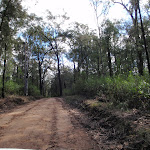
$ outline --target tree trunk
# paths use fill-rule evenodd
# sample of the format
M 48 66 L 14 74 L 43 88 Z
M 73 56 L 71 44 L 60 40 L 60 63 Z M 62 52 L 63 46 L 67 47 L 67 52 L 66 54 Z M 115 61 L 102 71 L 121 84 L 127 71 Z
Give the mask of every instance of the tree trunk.
M 113 75 L 112 68 L 111 59 L 110 52 L 110 48 L 108 46 L 108 61 L 109 73 L 112 78 Z
M 133 23 L 135 30 L 135 34 L 134 32 L 135 38 L 135 46 L 137 53 L 138 70 L 140 75 L 143 75 L 143 57 L 142 52 L 139 47 L 139 37 L 138 24 L 138 20 L 137 22 L 138 18 L 137 20 L 138 16 L 137 14 L 138 8 L 138 2 L 139 2 L 138 0 L 134 0 L 135 4 L 134 2 L 135 14 L 135 19 L 131 11 L 130 12 L 130 8 L 129 10 L 125 4 L 123 4 L 123 1 L 119 2 L 115 2 L 113 3 L 117 3 L 123 6 L 125 9 L 130 15 L 133 22 Z
M 99 78 L 100 76 L 100 62 L 99 64 L 100 59 L 98 55 L 97 60 L 97 74 Z
M 112 68 L 111 60 L 111 56 L 109 44 L 109 39 L 107 40 L 108 42 L 107 41 L 108 47 L 107 46 L 108 55 L 108 64 L 110 77 L 114 76 L 113 75 Z
M 6 57 L 7 45 L 5 44 L 4 58 L 4 66 L 2 80 L 2 98 L 6 97 L 5 96 L 5 79 L 6 65 Z
M 74 84 L 76 81 L 76 70 L 75 61 L 74 64 Z
M 99 78 L 100 76 L 100 60 L 99 51 L 97 47 L 97 55 L 98 53 L 97 58 L 97 74 Z
M 39 59 L 39 80 L 40 86 L 39 84 L 40 88 L 40 93 L 42 96 L 43 92 L 42 79 L 42 77 L 41 72 L 42 74 L 41 69 L 41 64 Z
M 62 96 L 62 84 L 61 79 L 60 66 L 60 62 L 59 58 L 58 53 L 56 53 L 57 61 L 58 65 L 57 63 L 58 67 L 57 65 L 58 72 L 58 76 L 59 86 L 59 96 Z
M 25 81 L 24 90 L 24 95 L 27 96 L 28 96 L 28 50 L 26 48 L 25 42 L 24 44 L 25 56 L 25 72 L 24 77 Z
M 149 55 L 148 51 L 147 44 L 145 36 L 145 32 L 143 24 L 141 12 L 139 4 L 139 0 L 138 1 L 138 7 L 140 18 L 141 26 L 142 36 L 144 44 L 144 47 L 145 49 L 147 62 L 149 74 L 150 74 L 150 66 Z
M 42 76 L 41 63 L 40 58 L 39 54 L 40 56 L 39 51 L 38 49 L 38 64 L 39 78 L 39 86 L 41 96 L 43 93 L 42 80 Z
M 138 4 L 136 0 L 135 5 L 135 18 L 134 23 L 135 31 L 135 35 L 136 45 L 135 43 L 137 52 L 138 60 L 138 66 L 139 74 L 142 75 L 143 75 L 143 59 L 142 50 L 141 50 L 139 45 L 140 41 L 139 33 L 138 24 L 138 18 L 137 20 L 138 16 L 137 14 L 138 8 Z
M 87 56 L 86 61 L 86 79 L 88 79 L 89 73 L 89 61 Z

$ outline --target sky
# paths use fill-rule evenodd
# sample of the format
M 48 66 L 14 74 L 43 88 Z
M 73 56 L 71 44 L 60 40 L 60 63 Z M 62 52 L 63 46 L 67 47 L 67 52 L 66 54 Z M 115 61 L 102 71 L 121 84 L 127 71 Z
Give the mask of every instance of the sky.
M 57 14 L 61 14 L 63 11 L 67 12 L 67 13 L 70 18 L 70 22 L 74 22 L 76 21 L 80 23 L 87 24 L 90 28 L 94 29 L 98 28 L 96 26 L 96 21 L 94 11 L 91 5 L 89 0 L 23 0 L 23 5 L 27 8 L 29 13 L 34 13 L 38 15 L 39 16 L 46 16 L 46 10 L 47 10 L 51 11 L 54 15 Z M 122 9 L 122 7 L 116 5 L 113 9 L 110 9 L 109 18 L 112 19 L 120 19 L 123 17 L 125 17 L 125 10 Z
M 91 8 L 90 0 L 23 0 L 23 5 L 27 8 L 29 13 L 34 13 L 38 15 L 39 16 L 45 16 L 46 14 L 46 10 L 47 10 L 51 11 L 54 15 L 57 14 L 59 14 L 63 12 L 63 10 L 67 13 L 70 18 L 70 21 L 74 22 L 75 21 L 80 22 L 78 23 L 88 24 L 90 28 L 96 28 L 96 21 L 94 11 L 92 7 Z M 113 20 L 114 19 L 120 19 L 125 18 L 125 20 L 128 16 L 126 12 L 123 8 L 123 7 L 118 4 L 117 4 L 111 8 L 109 14 L 109 19 Z M 142 3 L 144 3 L 148 0 L 141 0 Z M 129 0 L 124 0 L 127 1 Z
M 23 4 L 27 6 L 29 10 L 30 13 L 35 13 L 39 16 L 45 16 L 45 11 L 48 10 L 52 12 L 52 14 L 62 14 L 63 10 L 65 11 L 70 18 L 70 21 L 73 22 L 77 21 L 78 22 L 82 23 L 87 24 L 91 27 L 93 28 L 94 17 L 93 10 L 90 5 L 89 1 L 87 0 L 24 0 L 24 2 Z M 35 2 L 37 1 L 37 3 Z

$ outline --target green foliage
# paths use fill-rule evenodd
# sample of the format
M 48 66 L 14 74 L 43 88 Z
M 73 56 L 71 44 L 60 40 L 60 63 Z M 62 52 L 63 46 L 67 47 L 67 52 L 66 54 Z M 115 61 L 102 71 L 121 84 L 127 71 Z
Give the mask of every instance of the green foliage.
M 98 92 L 103 89 L 104 83 L 103 82 L 103 78 L 98 79 L 97 77 L 91 77 L 87 80 L 86 80 L 85 84 L 85 88 L 86 94 L 88 97 L 92 97 L 96 95 L 97 95 Z
M 2 89 L 2 82 L 0 77 L 0 98 L 2 94 L 1 94 L 1 89 Z M 0 76 L 1 77 L 1 76 Z
M 143 76 L 133 75 L 131 72 L 127 75 L 119 75 L 112 78 L 110 77 L 105 77 L 97 78 L 91 77 L 87 80 L 79 79 L 76 82 L 73 86 L 73 88 L 74 94 L 78 94 L 83 95 L 87 97 L 92 97 L 96 95 L 100 96 L 101 97 L 103 93 L 106 96 L 108 101 L 113 103 L 114 106 L 120 109 L 124 109 L 126 110 L 129 108 L 144 108 L 148 109 L 150 106 L 150 89 L 149 76 Z
M 13 81 L 14 80 L 10 80 L 5 83 L 5 88 L 6 90 L 5 91 L 6 95 L 23 95 L 24 93 L 24 84 L 19 84 Z M 37 86 L 30 84 L 29 85 L 29 95 L 32 96 L 40 96 L 40 92 Z M 0 79 L 0 89 L 3 89 L 2 88 L 2 83 Z M 0 90 L 0 94 L 1 94 L 1 90 Z
M 33 85 L 30 84 L 29 87 L 29 95 L 34 96 L 40 96 L 40 91 L 37 86 Z
M 112 101 L 116 105 L 121 105 L 122 103 L 123 107 L 133 108 L 136 107 L 136 108 L 143 107 L 147 107 L 147 104 L 149 100 L 150 96 L 150 86 L 148 82 L 142 77 L 138 76 L 139 75 L 135 76 L 130 73 L 127 77 L 123 76 L 119 76 L 112 78 L 107 78 L 106 87 L 107 90 L 105 92 L 109 100 Z
M 18 94 L 21 88 L 21 86 L 14 82 L 15 81 L 10 80 L 6 82 L 6 87 L 5 85 L 7 95 L 9 95 Z
M 75 82 L 77 83 L 74 83 L 72 87 L 73 93 L 79 95 L 77 94 L 82 95 L 86 95 L 85 91 L 86 93 L 85 88 L 85 81 L 80 78 Z
M 63 92 L 63 96 L 71 96 L 73 93 L 71 88 L 69 89 L 64 89 Z

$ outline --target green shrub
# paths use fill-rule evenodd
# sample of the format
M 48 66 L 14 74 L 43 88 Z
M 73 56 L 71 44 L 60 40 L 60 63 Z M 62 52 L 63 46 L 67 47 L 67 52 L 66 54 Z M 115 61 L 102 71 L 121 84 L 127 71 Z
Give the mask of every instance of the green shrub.
M 15 82 L 11 80 L 10 80 L 6 82 L 5 85 L 5 90 L 6 94 L 10 95 L 14 94 L 18 94 L 20 90 L 21 86 L 19 85 Z
M 33 85 L 30 84 L 29 87 L 29 95 L 32 96 L 40 96 L 40 91 L 37 86 Z
M 86 95 L 85 86 L 85 81 L 80 78 L 75 82 L 77 83 L 73 84 L 72 89 L 74 95 L 77 95 L 75 94 L 80 95 Z
M 120 75 L 112 77 L 100 77 L 100 78 L 92 76 L 90 77 L 86 80 L 80 77 L 72 87 L 72 94 L 76 94 L 83 95 L 87 97 L 92 97 L 97 95 L 100 96 L 105 95 L 108 101 L 109 101 L 118 108 L 125 109 L 125 110 L 129 108 L 146 108 L 146 109 L 150 108 L 150 80 L 149 75 L 143 76 L 135 75 L 131 73 L 130 71 L 128 75 Z M 66 90 L 65 93 L 70 93 L 70 90 Z
M 2 94 L 1 92 L 2 86 L 2 82 L 0 78 L 0 99 Z
M 131 108 L 135 107 L 136 108 L 143 107 L 147 107 L 149 106 L 150 90 L 150 85 L 145 78 L 146 77 L 141 77 L 137 75 L 136 76 L 131 74 L 130 72 L 128 76 L 126 76 L 120 75 L 112 78 L 108 77 L 104 78 L 105 82 L 103 82 L 105 87 L 104 89 L 103 87 L 104 92 L 108 99 L 114 103 L 114 105 L 119 105 L 119 107 L 122 106 L 126 108 Z
M 63 89 L 63 96 L 69 96 L 73 94 L 71 87 L 70 89 Z

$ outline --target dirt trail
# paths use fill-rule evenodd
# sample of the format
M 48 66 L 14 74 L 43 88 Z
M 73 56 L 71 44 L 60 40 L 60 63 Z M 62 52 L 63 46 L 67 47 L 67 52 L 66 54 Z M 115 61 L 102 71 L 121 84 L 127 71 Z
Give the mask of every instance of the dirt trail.
M 53 98 L 48 99 L 43 99 L 21 106 L 14 110 L 8 113 L 0 114 L 0 148 L 15 148 L 34 149 L 47 150 L 51 149 L 56 150 L 93 150 L 91 149 L 97 150 L 99 149 L 95 141 L 94 142 L 91 138 L 75 119 L 69 112 L 69 111 L 62 107 L 62 104 L 59 99 Z

